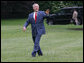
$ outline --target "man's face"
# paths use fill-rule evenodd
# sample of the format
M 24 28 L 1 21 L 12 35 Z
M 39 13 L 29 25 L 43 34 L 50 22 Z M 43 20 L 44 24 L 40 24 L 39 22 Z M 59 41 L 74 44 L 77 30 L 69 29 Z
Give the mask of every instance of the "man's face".
M 39 5 L 37 4 L 36 3 L 33 7 L 33 8 L 35 12 L 39 11 Z

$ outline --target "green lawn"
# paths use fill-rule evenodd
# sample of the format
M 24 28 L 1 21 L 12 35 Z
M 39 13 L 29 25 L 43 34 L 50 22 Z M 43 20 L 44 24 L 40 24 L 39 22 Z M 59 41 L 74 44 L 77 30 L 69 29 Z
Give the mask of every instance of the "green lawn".
M 1 20 L 1 62 L 83 62 L 83 30 L 76 30 L 74 29 L 83 28 L 83 26 L 81 25 L 77 26 L 72 24 L 68 25 L 47 25 L 45 22 L 46 34 L 41 37 L 40 44 L 41 48 L 43 52 L 43 56 L 38 57 L 40 56 L 37 55 L 34 59 L 31 55 L 31 54 L 33 50 L 33 45 L 34 45 L 33 43 L 31 31 L 31 26 L 30 24 L 27 28 L 27 31 L 25 32 L 22 31 L 23 26 L 25 22 L 28 19 L 10 19 L 6 20 Z

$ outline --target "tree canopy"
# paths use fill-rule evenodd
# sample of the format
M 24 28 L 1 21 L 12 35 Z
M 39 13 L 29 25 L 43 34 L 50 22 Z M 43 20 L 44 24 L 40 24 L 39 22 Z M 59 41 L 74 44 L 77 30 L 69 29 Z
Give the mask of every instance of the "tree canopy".
M 46 9 L 50 9 L 50 13 L 54 13 L 61 8 L 65 7 L 78 6 L 83 6 L 83 1 L 1 1 L 1 18 L 26 18 L 27 17 L 29 13 L 33 12 L 32 5 L 34 3 L 38 3 L 40 7 L 40 11 L 41 10 L 45 11 Z

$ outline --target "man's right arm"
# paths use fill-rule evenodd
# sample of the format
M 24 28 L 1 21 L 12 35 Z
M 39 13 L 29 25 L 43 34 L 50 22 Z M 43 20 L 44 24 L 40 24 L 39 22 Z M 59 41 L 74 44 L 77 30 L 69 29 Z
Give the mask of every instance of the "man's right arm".
M 23 30 L 24 31 L 26 31 L 26 29 L 30 22 L 30 19 L 28 15 L 28 18 L 24 25 Z

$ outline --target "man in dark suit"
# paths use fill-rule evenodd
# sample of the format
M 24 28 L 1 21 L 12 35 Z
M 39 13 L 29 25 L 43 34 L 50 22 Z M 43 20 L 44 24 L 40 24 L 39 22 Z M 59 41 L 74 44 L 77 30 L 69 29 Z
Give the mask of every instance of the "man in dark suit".
M 44 23 L 43 19 L 44 21 L 44 17 L 48 16 L 46 15 L 49 14 L 49 11 L 43 12 L 45 11 L 39 11 L 39 6 L 36 2 L 35 4 L 34 2 L 33 7 L 34 12 L 30 13 L 27 20 L 25 24 L 24 23 L 23 31 L 25 31 L 30 22 L 31 24 L 32 32 L 32 36 L 34 43 L 34 49 L 32 53 L 32 57 L 35 57 L 37 52 L 39 56 L 42 56 L 44 54 L 42 52 L 39 44 L 41 36 L 44 34 L 45 34 L 45 29 L 43 21 Z

